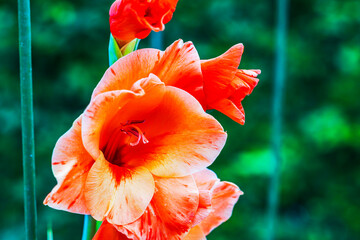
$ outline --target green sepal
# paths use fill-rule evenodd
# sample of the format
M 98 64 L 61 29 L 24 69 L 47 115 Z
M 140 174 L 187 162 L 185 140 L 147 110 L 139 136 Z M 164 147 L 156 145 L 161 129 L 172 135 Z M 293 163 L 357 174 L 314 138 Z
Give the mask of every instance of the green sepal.
M 123 47 L 122 46 L 121 52 L 123 55 L 124 56 L 136 50 L 137 50 L 140 40 L 141 39 L 134 39 Z
M 114 37 L 110 33 L 109 47 L 108 52 L 109 50 L 109 66 L 110 66 L 114 63 L 120 58 L 136 50 L 137 50 L 140 40 L 141 39 L 135 39 L 129 42 L 122 46 L 119 46 Z
M 123 57 L 123 53 L 122 55 L 121 50 L 118 45 L 116 41 L 112 35 L 111 33 L 110 35 L 109 46 L 108 50 L 109 58 L 109 66 L 110 66 L 114 63 L 120 58 Z

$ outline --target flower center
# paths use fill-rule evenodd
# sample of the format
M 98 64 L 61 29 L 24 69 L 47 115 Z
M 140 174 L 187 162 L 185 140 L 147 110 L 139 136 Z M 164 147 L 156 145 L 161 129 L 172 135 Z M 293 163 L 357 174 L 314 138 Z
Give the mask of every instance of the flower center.
M 126 124 L 122 124 L 122 125 L 123 128 L 119 129 L 124 133 L 130 136 L 130 140 L 129 145 L 131 146 L 135 146 L 139 144 L 141 140 L 142 141 L 144 145 L 145 144 L 149 142 L 146 138 L 144 134 L 139 127 L 138 128 L 135 124 L 143 123 L 144 121 L 144 120 L 142 121 L 135 121 L 127 122 Z M 132 135 L 133 136 L 135 136 L 137 140 L 135 142 L 131 142 Z
M 128 121 L 124 124 L 121 124 L 119 128 L 115 129 L 110 135 L 110 136 L 107 140 L 107 144 L 104 146 L 103 151 L 105 158 L 110 162 L 117 165 L 122 165 L 121 159 L 122 151 L 125 147 L 129 145 L 132 147 L 139 145 L 141 143 L 146 144 L 149 142 L 145 135 L 137 125 L 145 122 L 144 121 Z

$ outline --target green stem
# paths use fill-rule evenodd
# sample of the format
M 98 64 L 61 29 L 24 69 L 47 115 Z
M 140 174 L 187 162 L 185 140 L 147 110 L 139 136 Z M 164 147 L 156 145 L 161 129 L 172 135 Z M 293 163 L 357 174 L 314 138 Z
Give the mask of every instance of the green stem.
M 98 230 L 103 222 L 101 221 L 97 221 L 96 224 L 96 232 Z
M 89 215 L 85 215 L 84 220 L 84 224 L 83 231 L 82 240 L 91 240 L 95 234 L 97 229 L 96 226 L 97 222 Z
M 30 11 L 30 0 L 18 0 L 18 13 L 19 35 L 20 74 L 21 102 L 21 113 L 22 135 L 23 163 L 24 187 L 24 197 L 25 219 L 25 232 L 27 240 L 31 240 L 36 239 L 36 229 L 37 221 L 35 187 L 35 168 L 34 145 L 34 127 L 33 114 L 32 79 L 31 48 L 31 34 Z
M 284 84 L 285 80 L 286 54 L 286 37 L 288 0 L 277 0 L 277 26 L 276 47 L 275 72 L 274 96 L 273 101 L 273 112 L 272 116 L 273 122 L 272 145 L 274 158 L 274 171 L 270 180 L 268 206 L 268 231 L 266 235 L 266 239 L 273 240 L 275 235 L 276 221 L 277 217 L 278 205 L 279 200 L 278 199 L 280 183 L 281 167 L 282 160 L 281 157 L 281 150 L 282 144 L 281 140 L 282 132 L 282 117 L 283 95 Z
M 47 228 L 47 240 L 53 240 L 53 233 L 52 226 L 51 222 L 49 222 Z

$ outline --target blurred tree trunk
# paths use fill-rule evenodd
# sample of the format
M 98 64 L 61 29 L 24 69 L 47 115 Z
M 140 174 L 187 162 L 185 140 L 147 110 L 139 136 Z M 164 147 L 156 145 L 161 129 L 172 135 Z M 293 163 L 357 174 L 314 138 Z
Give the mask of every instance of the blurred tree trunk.
M 277 0 L 277 9 L 276 44 L 275 69 L 274 70 L 274 86 L 273 105 L 272 120 L 273 124 L 272 141 L 272 148 L 274 159 L 274 170 L 270 179 L 269 187 L 268 210 L 268 230 L 266 235 L 266 239 L 271 240 L 275 239 L 277 217 L 280 182 L 281 168 L 282 159 L 281 155 L 282 143 L 282 126 L 283 122 L 282 119 L 283 97 L 286 69 L 286 35 L 288 8 L 288 0 Z
M 163 50 L 163 32 L 152 32 L 150 36 L 150 44 L 152 48 Z

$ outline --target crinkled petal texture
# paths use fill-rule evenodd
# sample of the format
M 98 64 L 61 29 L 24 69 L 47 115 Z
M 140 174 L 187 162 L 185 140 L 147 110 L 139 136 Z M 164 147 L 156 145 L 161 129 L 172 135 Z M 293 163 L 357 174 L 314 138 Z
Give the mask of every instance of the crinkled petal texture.
M 242 70 L 238 69 L 243 51 L 243 45 L 239 44 L 235 45 L 222 55 L 213 59 L 201 61 L 194 45 L 190 42 L 183 43 L 183 40 L 176 41 L 163 52 L 155 49 L 144 49 L 136 51 L 120 59 L 110 67 L 94 91 L 93 97 L 102 92 L 114 90 L 119 90 L 120 85 L 124 89 L 130 89 L 133 83 L 139 79 L 147 77 L 151 73 L 155 74 L 168 86 L 173 86 L 185 90 L 197 99 L 200 103 L 204 110 L 215 109 L 225 114 L 240 124 L 244 124 L 245 120 L 244 110 L 241 103 L 245 96 L 250 94 L 259 81 L 257 77 L 261 70 Z
M 207 235 L 215 228 L 230 218 L 234 206 L 238 200 L 240 195 L 244 194 L 235 184 L 228 182 L 221 182 L 211 170 L 206 169 L 195 174 L 194 173 L 194 178 L 198 187 L 199 191 L 209 191 L 211 194 L 211 211 L 206 217 L 202 219 L 200 223 L 192 229 L 190 231 L 186 236 L 185 239 L 205 239 L 201 238 Z M 194 237 L 198 236 L 198 238 Z
M 198 53 L 195 48 L 193 44 L 190 42 L 183 43 L 183 40 L 178 40 L 168 47 L 162 54 L 157 63 L 152 71 L 155 74 L 167 85 L 176 87 L 182 89 L 193 95 L 203 106 L 205 97 L 203 91 L 203 76 L 202 78 L 200 59 Z
M 148 77 L 152 71 L 154 67 L 159 60 L 162 54 L 161 50 L 151 49 L 140 49 L 125 56 L 116 61 L 113 65 L 109 67 L 96 87 L 93 92 L 92 96 L 92 100 L 98 95 L 102 93 L 117 90 L 130 90 L 134 83 L 140 79 Z
M 159 31 L 163 31 L 165 27 L 164 25 L 170 21 L 175 10 L 178 0 L 117 0 L 112 5 L 109 12 L 110 18 L 110 31 L 117 40 L 124 41 L 128 41 L 137 38 L 142 39 L 147 37 L 152 30 L 157 32 Z
M 52 169 L 55 177 L 58 183 L 44 201 L 44 204 L 56 209 L 69 211 L 71 212 L 83 214 L 89 214 L 89 211 L 86 205 L 84 195 L 84 186 L 88 173 L 94 162 L 92 158 L 88 153 L 83 146 L 81 138 L 81 117 L 79 117 L 73 124 L 72 128 L 59 139 L 54 149 L 52 159 Z
M 206 240 L 206 236 L 200 226 L 196 226 L 192 228 L 183 239 L 184 240 Z
M 245 96 L 250 94 L 259 81 L 256 77 L 260 74 L 260 70 L 241 70 L 237 69 L 239 65 L 243 51 L 243 44 L 237 44 L 222 55 L 216 58 L 202 61 L 201 63 L 201 67 L 203 75 L 204 87 L 204 92 L 207 104 L 209 109 L 215 109 L 225 114 L 235 121 L 241 124 L 244 124 L 245 118 L 244 110 L 241 103 Z
M 165 86 L 154 74 L 150 74 L 148 78 L 143 79 L 134 84 L 132 88 L 132 92 L 138 92 L 127 103 L 118 90 L 102 93 L 96 96 L 84 114 L 82 135 L 85 147 L 95 160 L 102 150 L 108 161 L 125 166 L 131 167 L 144 166 L 154 175 L 162 177 L 179 177 L 188 175 L 201 170 L 210 165 L 219 154 L 226 141 L 226 134 L 219 123 L 211 116 L 204 111 L 196 99 L 188 93 L 175 87 Z M 146 143 L 133 145 L 125 143 L 136 141 L 125 134 L 127 122 L 136 127 L 146 139 Z M 146 91 L 146 94 L 141 95 L 141 91 Z M 127 93 L 131 91 L 121 91 Z M 116 143 L 112 142 L 116 139 Z
M 201 170 L 210 165 L 216 158 L 225 144 L 226 138 L 226 134 L 219 123 L 211 116 L 205 113 L 199 103 L 189 93 L 173 87 L 166 87 L 166 92 L 163 97 L 163 100 L 153 112 L 144 117 L 145 121 L 142 125 L 149 143 L 142 146 L 139 145 L 128 149 L 123 155 L 123 160 L 132 166 L 142 165 L 146 167 L 155 175 L 162 177 L 179 177 L 188 175 Z
M 110 163 L 103 158 L 101 154 L 91 169 L 88 175 L 85 187 L 85 197 L 88 208 L 91 214 L 96 220 L 101 221 L 106 219 L 109 223 L 120 224 L 125 224 L 133 221 L 140 217 L 144 212 L 153 196 L 155 188 L 153 178 L 150 172 L 145 167 L 129 168 L 120 167 Z
M 163 52 L 155 49 L 143 49 L 130 54 L 120 59 L 108 69 L 93 93 L 90 103 L 82 115 L 68 132 L 60 138 L 54 150 L 53 161 L 53 171 L 58 183 L 46 199 L 44 203 L 55 208 L 83 214 L 91 214 L 96 220 L 105 221 L 96 237 L 100 239 L 107 234 L 119 239 L 184 239 L 203 239 L 214 228 L 228 219 L 241 192 L 236 185 L 220 181 L 212 171 L 206 169 L 216 158 L 225 144 L 226 134 L 220 124 L 203 110 L 214 108 L 227 114 L 238 122 L 244 116 L 236 115 L 242 109 L 240 101 L 256 86 L 258 71 L 242 70 L 237 69 L 242 52 L 241 45 L 237 45 L 218 58 L 201 62 L 192 43 L 183 43 L 180 39 Z
M 95 219 L 102 221 L 106 219 L 111 224 L 122 225 L 130 223 L 142 216 L 150 203 L 155 201 L 153 197 L 155 188 L 153 175 L 164 177 L 184 177 L 207 167 L 215 160 L 226 140 L 226 134 L 219 123 L 211 116 L 205 113 L 196 99 L 186 92 L 178 88 L 166 86 L 155 75 L 152 74 L 134 83 L 130 90 L 115 90 L 98 94 L 91 102 L 83 114 L 81 133 L 83 147 L 89 159 L 97 159 L 87 171 L 84 194 L 87 208 Z M 196 203 L 195 212 L 199 203 L 198 192 L 196 198 L 191 199 Z M 181 221 L 177 217 L 167 222 L 177 222 Z M 171 217 L 170 213 L 163 214 L 161 209 L 157 213 Z M 189 216 L 187 212 L 187 222 Z
M 191 174 L 205 168 L 211 164 L 220 152 L 226 141 L 226 134 L 219 123 L 204 111 L 196 99 L 188 93 L 178 88 L 167 86 L 155 75 L 151 73 L 146 77 L 134 82 L 129 90 L 116 90 L 100 92 L 94 96 L 81 118 L 75 122 L 73 127 L 60 139 L 54 151 L 53 163 L 54 173 L 59 183 L 46 199 L 45 203 L 56 208 L 74 212 L 90 214 L 97 220 L 116 225 L 124 225 L 132 223 L 138 219 L 144 222 L 161 220 L 163 228 L 159 233 L 169 229 L 169 236 L 184 234 L 191 226 L 200 202 L 200 196 Z M 175 200 L 166 200 L 166 195 L 173 196 Z M 172 209 L 175 201 L 180 202 Z M 180 229 L 181 233 L 177 233 L 174 229 Z M 177 192 L 170 192 L 176 188 Z
M 98 94 L 109 91 L 124 89 L 129 90 L 136 81 L 143 78 L 148 77 L 151 72 L 158 77 L 166 86 L 173 86 L 185 90 L 197 99 L 204 108 L 205 104 L 205 98 L 203 90 L 203 79 L 201 69 L 201 65 L 199 56 L 193 44 L 190 42 L 183 43 L 183 40 L 177 40 L 163 52 L 155 49 L 141 49 L 131 53 L 121 58 L 108 69 L 95 89 L 93 93 L 92 98 L 96 97 Z
M 130 239 L 142 240 L 155 239 L 181 239 L 184 233 L 185 233 L 191 228 L 193 219 L 198 206 L 199 198 L 199 193 L 195 182 L 192 176 L 173 178 L 155 178 L 156 190 L 153 199 L 143 215 L 139 219 L 132 223 L 120 226 L 114 225 L 120 233 L 125 235 Z
M 214 185 L 220 181 L 217 177 L 215 173 L 213 171 L 206 169 L 203 170 L 198 172 L 194 174 L 193 175 L 199 191 L 199 205 L 193 222 L 193 226 L 195 226 L 202 222 L 212 211 L 212 190 Z
M 124 225 L 117 225 L 113 224 L 112 227 L 106 222 L 100 227 L 98 235 L 103 237 L 105 232 L 109 232 L 109 237 L 114 235 L 114 239 L 148 240 L 151 239 L 163 240 L 167 239 L 186 240 L 205 240 L 207 235 L 215 228 L 230 218 L 234 205 L 238 200 L 239 196 L 243 194 L 236 185 L 228 182 L 221 182 L 211 170 L 206 169 L 189 176 L 178 178 L 165 178 L 155 177 L 155 192 L 152 200 L 142 216 L 134 222 Z M 201 192 L 207 192 L 211 195 L 210 203 L 201 204 Z M 210 211 L 203 212 L 206 205 Z
M 212 213 L 199 224 L 205 234 L 209 234 L 212 230 L 221 224 L 226 221 L 231 217 L 234 206 L 238 200 L 239 196 L 243 194 L 235 184 L 228 182 L 220 182 L 214 186 L 212 197 L 212 209 L 213 209 Z

